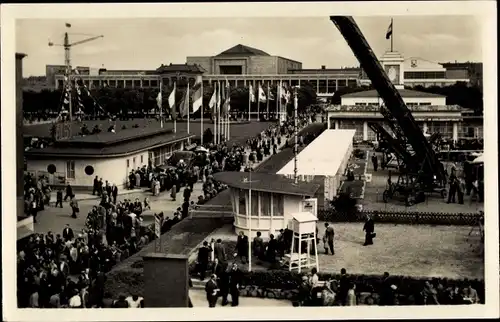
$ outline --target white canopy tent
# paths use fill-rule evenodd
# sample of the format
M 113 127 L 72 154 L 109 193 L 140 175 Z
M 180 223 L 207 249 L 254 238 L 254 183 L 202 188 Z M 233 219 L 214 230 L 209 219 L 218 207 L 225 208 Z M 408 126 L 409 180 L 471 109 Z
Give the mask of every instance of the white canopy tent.
M 324 200 L 320 201 L 326 204 L 328 200 L 332 200 L 336 195 L 346 168 L 353 150 L 353 141 L 356 130 L 352 129 L 330 129 L 325 131 L 298 154 L 297 159 L 297 172 L 299 180 L 310 181 L 316 176 L 324 176 L 323 186 L 324 184 Z M 276 173 L 288 176 L 294 176 L 294 160 L 292 159 L 280 170 Z
M 339 169 L 347 156 L 347 160 L 351 152 L 355 130 L 353 129 L 336 129 L 334 130 L 326 130 L 297 155 L 298 165 L 298 175 L 309 176 L 333 176 L 337 175 Z M 282 169 L 277 172 L 277 174 L 290 175 L 294 175 L 294 161 L 292 158 Z

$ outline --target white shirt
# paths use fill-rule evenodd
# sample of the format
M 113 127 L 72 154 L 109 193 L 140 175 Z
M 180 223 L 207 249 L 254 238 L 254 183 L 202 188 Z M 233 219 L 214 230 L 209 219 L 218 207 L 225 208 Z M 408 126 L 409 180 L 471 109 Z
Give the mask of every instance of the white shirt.
M 69 302 L 69 306 L 75 308 L 81 307 L 82 303 L 80 296 L 77 294 L 70 298 Z
M 313 289 L 314 288 L 318 286 L 319 278 L 317 274 L 315 274 L 310 277 L 310 283 Z
M 130 296 L 126 298 L 126 300 L 129 304 L 129 307 L 132 308 L 140 308 L 140 304 L 143 299 L 142 297 L 138 297 L 137 301 L 134 301 L 132 297 L 133 296 Z

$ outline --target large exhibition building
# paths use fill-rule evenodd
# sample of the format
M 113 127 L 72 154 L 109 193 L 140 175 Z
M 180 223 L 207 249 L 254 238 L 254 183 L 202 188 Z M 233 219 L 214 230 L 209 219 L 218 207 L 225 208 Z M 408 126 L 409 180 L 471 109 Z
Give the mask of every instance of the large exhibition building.
M 301 62 L 279 56 L 273 56 L 261 50 L 239 44 L 213 56 L 188 56 L 185 62 L 180 64 L 162 64 L 155 70 L 109 70 L 102 68 L 76 67 L 87 86 L 92 87 L 106 84 L 113 87 L 137 88 L 158 88 L 161 79 L 165 85 L 172 84 L 177 78 L 187 78 L 190 82 L 194 83 L 197 76 L 202 76 L 203 81 L 206 85 L 213 81 L 229 82 L 232 87 L 245 86 L 249 83 L 275 84 L 281 81 L 293 86 L 305 81 L 309 82 L 315 87 L 319 97 L 330 97 L 338 90 L 347 87 L 356 87 L 370 82 L 360 67 L 330 68 L 324 65 L 317 69 L 303 69 Z M 405 80 L 405 86 L 446 86 L 461 82 L 473 85 L 480 85 L 482 74 L 482 63 L 450 63 L 440 64 L 416 57 L 402 57 L 403 76 Z M 58 65 L 46 65 L 45 88 L 62 88 L 64 79 L 64 66 Z M 25 88 L 35 88 L 35 83 L 44 81 L 40 78 L 32 78 L 31 82 L 26 79 Z

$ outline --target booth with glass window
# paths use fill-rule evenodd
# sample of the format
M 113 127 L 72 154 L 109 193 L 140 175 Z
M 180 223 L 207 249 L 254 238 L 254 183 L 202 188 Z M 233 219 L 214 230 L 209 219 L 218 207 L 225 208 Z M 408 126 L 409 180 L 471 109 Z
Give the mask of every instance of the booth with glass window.
M 318 184 L 307 182 L 300 182 L 296 184 L 290 179 L 282 175 L 257 173 L 237 172 L 222 172 L 214 175 L 214 179 L 224 183 L 229 186 L 231 199 L 232 211 L 234 215 L 234 224 L 235 230 L 238 235 L 241 231 L 248 236 L 255 237 L 257 232 L 261 232 L 263 238 L 267 238 L 271 233 L 275 235 L 281 230 L 291 225 L 293 218 L 293 214 L 304 210 L 304 205 L 303 201 L 314 195 L 319 188 Z

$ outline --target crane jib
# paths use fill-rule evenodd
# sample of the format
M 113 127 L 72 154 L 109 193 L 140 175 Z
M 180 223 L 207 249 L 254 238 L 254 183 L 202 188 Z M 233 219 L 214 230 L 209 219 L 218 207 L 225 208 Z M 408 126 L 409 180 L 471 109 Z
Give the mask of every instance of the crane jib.
M 336 26 L 346 41 L 363 68 L 365 73 L 370 79 L 373 86 L 383 100 L 387 109 L 395 120 L 401 130 L 405 140 L 410 144 L 414 151 L 416 160 L 420 165 L 423 172 L 431 177 L 434 175 L 439 179 L 444 179 L 444 171 L 431 146 L 413 117 L 411 112 L 406 105 L 398 91 L 389 79 L 386 73 L 361 31 L 352 17 L 348 16 L 331 16 L 330 19 Z

